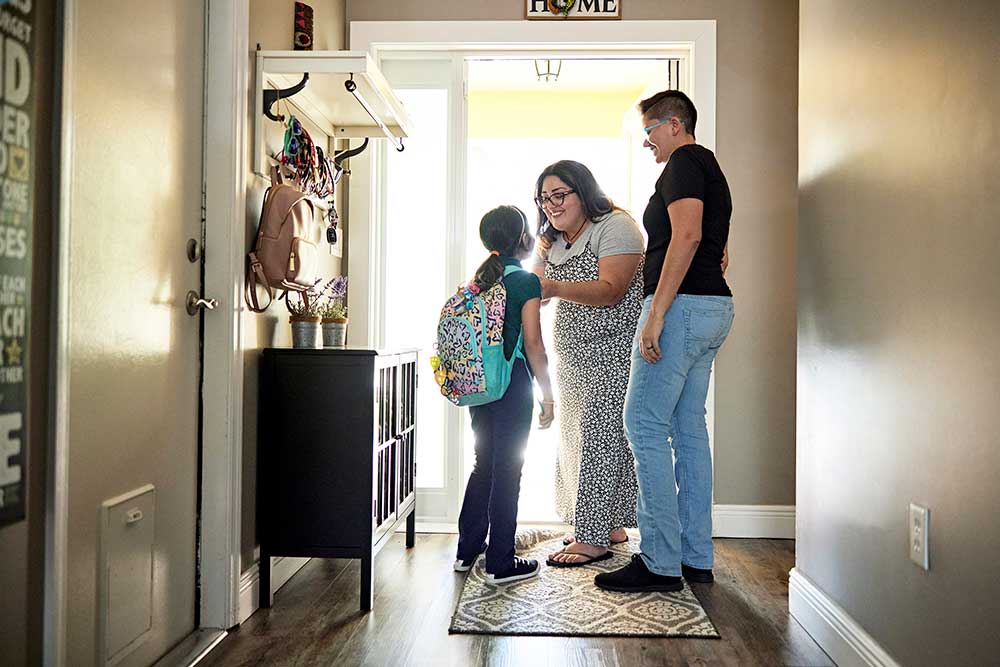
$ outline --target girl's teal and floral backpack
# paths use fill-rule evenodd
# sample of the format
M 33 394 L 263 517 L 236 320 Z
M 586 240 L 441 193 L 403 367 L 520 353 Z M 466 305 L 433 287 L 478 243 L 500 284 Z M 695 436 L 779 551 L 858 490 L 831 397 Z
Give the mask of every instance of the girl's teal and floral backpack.
M 458 293 L 449 298 L 441 312 L 437 333 L 437 355 L 430 358 L 441 393 L 457 406 L 476 406 L 496 401 L 503 397 L 509 384 L 514 360 L 522 356 L 521 336 L 510 360 L 505 358 L 503 333 L 507 294 L 502 279 L 482 293 L 474 282 L 459 289 Z M 520 269 L 514 265 L 505 269 L 504 276 Z

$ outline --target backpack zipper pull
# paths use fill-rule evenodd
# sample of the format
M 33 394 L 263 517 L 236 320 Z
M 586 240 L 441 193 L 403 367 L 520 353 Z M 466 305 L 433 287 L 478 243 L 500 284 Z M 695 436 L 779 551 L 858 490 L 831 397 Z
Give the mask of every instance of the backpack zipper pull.
M 295 254 L 293 251 L 289 256 L 289 271 L 294 271 L 295 269 Z

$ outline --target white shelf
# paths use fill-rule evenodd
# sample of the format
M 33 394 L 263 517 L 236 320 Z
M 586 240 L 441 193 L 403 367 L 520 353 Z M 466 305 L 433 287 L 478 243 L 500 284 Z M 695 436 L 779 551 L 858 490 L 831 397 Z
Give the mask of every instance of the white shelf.
M 287 99 L 304 112 L 306 116 L 332 138 L 388 138 L 397 145 L 412 132 L 412 123 L 390 86 L 367 52 L 360 51 L 256 51 L 254 136 L 256 172 L 265 175 L 268 169 L 264 140 L 264 124 L 275 122 L 264 116 L 263 89 L 287 89 L 300 82 L 304 73 L 309 73 L 309 80 L 304 90 Z M 352 79 L 357 87 L 354 95 L 346 89 L 345 83 Z M 274 112 L 283 104 L 283 100 L 274 105 Z

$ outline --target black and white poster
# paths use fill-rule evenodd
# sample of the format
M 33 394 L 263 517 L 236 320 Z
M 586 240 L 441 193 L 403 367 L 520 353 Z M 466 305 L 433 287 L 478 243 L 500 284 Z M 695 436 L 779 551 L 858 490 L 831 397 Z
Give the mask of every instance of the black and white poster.
M 35 13 L 32 0 L 0 0 L 0 120 L 0 525 L 22 520 L 25 515 L 27 479 L 27 363 L 33 205 L 33 195 L 36 121 L 34 105 L 35 94 L 32 68 L 35 56 Z

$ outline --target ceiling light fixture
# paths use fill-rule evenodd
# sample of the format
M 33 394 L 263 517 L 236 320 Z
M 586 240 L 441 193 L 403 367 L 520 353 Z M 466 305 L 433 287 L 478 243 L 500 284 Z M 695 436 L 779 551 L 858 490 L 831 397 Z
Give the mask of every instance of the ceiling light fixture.
M 534 60 L 534 64 L 535 68 L 537 81 L 542 81 L 544 76 L 544 82 L 557 81 L 561 72 L 562 60 L 554 61 L 547 59 L 545 60 Z M 553 72 L 553 63 L 555 63 L 556 68 Z M 542 66 L 544 62 L 544 71 Z

